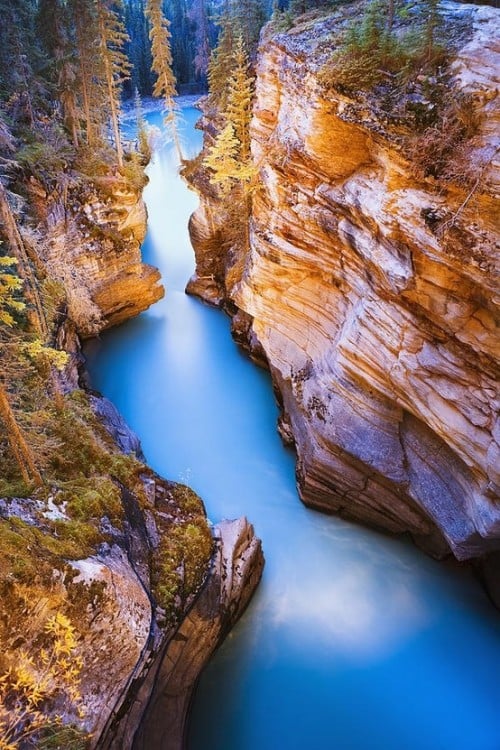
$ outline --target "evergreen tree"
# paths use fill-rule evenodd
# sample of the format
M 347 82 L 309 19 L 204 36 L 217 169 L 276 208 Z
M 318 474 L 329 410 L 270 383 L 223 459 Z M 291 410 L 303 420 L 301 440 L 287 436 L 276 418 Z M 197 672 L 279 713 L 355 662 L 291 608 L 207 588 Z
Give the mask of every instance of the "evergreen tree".
M 40 62 L 40 57 L 36 40 L 33 9 L 31 5 L 23 0 L 0 0 L 0 16 L 2 20 L 0 24 L 0 95 L 5 100 L 9 100 L 9 112 L 11 119 L 15 122 L 26 122 L 32 129 L 36 122 L 34 101 L 40 88 L 40 83 L 34 72 Z
M 132 64 L 131 78 L 124 87 L 125 95 L 132 96 L 137 88 L 142 95 L 150 95 L 153 87 L 153 77 L 151 73 L 151 67 L 152 63 L 148 23 L 145 13 L 145 0 L 128 0 L 125 6 L 125 25 L 130 38 L 126 45 L 126 53 Z
M 64 36 L 62 15 L 64 10 L 59 0 L 39 0 L 36 17 L 36 25 L 37 35 L 48 57 L 49 64 L 52 68 L 53 81 L 55 81 L 57 76 L 54 70 L 55 66 L 54 64 L 60 55 Z
M 33 483 L 39 486 L 43 484 L 41 476 L 36 466 L 34 458 L 25 436 L 17 421 L 9 400 L 7 388 L 5 380 L 9 372 L 5 356 L 2 356 L 2 366 L 0 378 L 0 420 L 3 424 L 9 445 L 24 481 L 29 484 Z M 0 333 L 3 326 L 12 327 L 15 322 L 11 312 L 20 312 L 25 306 L 23 302 L 18 299 L 18 294 L 22 287 L 22 281 L 11 269 L 17 259 L 3 256 L 0 260 Z
M 426 63 L 432 63 L 436 57 L 437 47 L 436 34 L 441 22 L 441 18 L 439 10 L 439 0 L 423 0 L 421 9 L 424 20 L 424 54 Z
M 249 71 L 249 62 L 241 35 L 234 40 L 232 52 L 229 56 L 232 67 L 231 73 L 223 89 L 219 93 L 219 101 L 226 101 L 222 117 L 224 124 L 203 162 L 210 173 L 210 181 L 218 187 L 236 236 L 249 248 L 249 226 L 252 203 L 252 187 L 257 171 L 252 161 L 250 146 L 250 134 L 249 130 L 252 110 L 253 88 L 254 81 Z
M 218 21 L 221 30 L 220 31 L 218 42 L 211 55 L 208 67 L 209 100 L 210 104 L 221 112 L 225 110 L 227 103 L 227 86 L 233 67 L 233 53 L 235 41 L 235 36 L 234 27 L 230 16 L 226 13 Z
M 17 421 L 9 400 L 7 390 L 0 379 L 0 419 L 3 424 L 6 431 L 8 443 L 18 466 L 24 481 L 28 484 L 43 485 L 43 481 L 34 459 L 33 453 L 30 448 L 23 432 Z
M 203 163 L 214 173 L 213 182 L 224 186 L 223 191 L 227 192 L 229 184 L 234 181 L 242 183 L 250 181 L 253 171 L 250 148 L 250 134 L 249 130 L 252 112 L 253 88 L 254 80 L 249 71 L 249 64 L 248 59 L 241 36 L 234 42 L 234 51 L 231 57 L 232 65 L 232 71 L 226 84 L 225 91 L 226 106 L 222 114 L 224 125 Z
M 177 128 L 177 109 L 174 98 L 176 94 L 176 81 L 172 68 L 172 56 L 170 44 L 171 35 L 169 29 L 170 23 L 163 13 L 160 0 L 147 0 L 146 13 L 149 19 L 151 27 L 150 34 L 152 58 L 152 69 L 157 77 L 152 96 L 163 98 L 166 114 L 164 120 L 165 124 L 173 139 L 180 162 L 183 158 Z
M 121 141 L 119 122 L 120 116 L 120 95 L 123 82 L 130 77 L 131 64 L 122 50 L 125 43 L 128 39 L 123 23 L 119 16 L 117 8 L 121 7 L 119 0 L 96 0 L 97 12 L 97 21 L 100 51 L 102 59 L 112 126 L 119 168 L 123 167 L 123 149 Z
M 194 73 L 197 78 L 206 79 L 210 57 L 210 31 L 206 0 L 193 0 L 191 8 L 189 12 L 189 19 L 195 24 L 194 41 L 194 47 L 195 51 L 194 62 Z
M 64 123 L 71 136 L 75 149 L 79 144 L 79 118 L 77 112 L 76 89 L 77 66 L 75 60 L 70 19 L 67 6 L 59 0 L 40 0 L 36 20 L 39 41 L 47 57 L 46 76 L 54 88 L 62 110 Z
M 218 135 L 213 145 L 209 150 L 207 155 L 204 159 L 204 164 L 211 172 L 210 182 L 219 187 L 223 196 L 227 196 L 231 190 L 239 172 L 239 162 L 238 158 L 239 150 L 239 142 L 236 136 L 233 124 L 229 121 Z
M 134 98 L 136 121 L 137 136 L 138 150 L 140 155 L 141 155 L 147 164 L 151 157 L 151 149 L 148 137 L 148 127 L 144 116 L 141 97 L 138 89 L 136 87 Z
M 100 54 L 97 21 L 97 10 L 94 0 L 69 0 L 68 5 L 71 21 L 73 25 L 78 71 L 76 83 L 80 98 L 81 118 L 85 125 L 85 139 L 88 146 L 93 147 L 100 141 L 109 108 L 106 104 L 107 98 L 104 77 L 103 61 Z
M 241 162 L 246 163 L 250 158 L 250 136 L 249 129 L 252 111 L 253 89 L 254 79 L 249 72 L 249 64 L 243 41 L 240 35 L 236 41 L 233 57 L 233 67 L 228 86 L 226 108 L 224 114 L 225 120 L 231 123 L 236 137 L 239 143 L 239 150 L 238 157 Z
M 45 313 L 36 277 L 32 269 L 30 260 L 16 220 L 9 203 L 7 192 L 0 180 L 0 217 L 4 234 L 11 252 L 15 257 L 19 274 L 25 283 L 25 296 L 33 305 L 35 313 L 36 326 L 40 337 L 45 340 L 48 334 L 48 327 Z
M 166 0 L 165 5 L 165 13 L 171 21 L 170 30 L 172 37 L 170 42 L 176 79 L 187 82 L 193 79 L 194 64 L 193 66 L 194 54 L 192 26 L 189 20 L 187 4 L 187 0 Z
M 11 270 L 12 266 L 16 264 L 16 259 L 8 256 L 0 256 L 0 324 L 11 326 L 15 323 L 11 312 L 19 312 L 24 309 L 25 305 L 17 298 L 19 293 L 22 288 L 22 280 Z
M 232 11 L 231 13 L 236 33 L 242 37 L 246 49 L 253 57 L 257 46 L 261 29 L 266 20 L 267 15 L 263 5 L 262 0 L 232 0 Z
M 388 0 L 387 5 L 387 34 L 390 35 L 392 34 L 395 12 L 395 0 Z

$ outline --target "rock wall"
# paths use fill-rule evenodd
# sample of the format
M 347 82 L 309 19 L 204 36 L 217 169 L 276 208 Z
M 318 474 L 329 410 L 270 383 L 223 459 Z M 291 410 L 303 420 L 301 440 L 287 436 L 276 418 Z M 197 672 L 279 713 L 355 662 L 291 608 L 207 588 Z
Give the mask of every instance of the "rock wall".
M 32 180 L 30 184 L 31 204 L 38 207 L 38 215 L 42 223 L 44 238 L 42 243 L 38 237 L 38 248 L 43 247 L 42 257 L 52 278 L 59 279 L 67 289 L 71 316 L 77 323 L 80 335 L 87 336 L 121 323 L 143 311 L 163 296 L 164 292 L 158 269 L 142 262 L 140 249 L 146 233 L 147 213 L 141 194 L 122 177 L 110 175 L 84 182 L 80 178 L 74 186 L 65 191 L 59 190 L 48 196 L 41 185 Z
M 180 750 L 184 745 L 186 722 L 192 692 L 202 670 L 211 655 L 244 611 L 261 576 L 264 562 L 260 542 L 255 536 L 252 526 L 244 518 L 234 521 L 223 521 L 214 527 L 216 547 L 211 570 L 203 589 L 172 638 L 165 644 L 148 673 L 146 680 L 128 712 L 126 722 L 121 722 L 116 732 L 112 729 L 99 745 L 104 748 L 144 750 L 160 747 L 164 750 Z
M 21 647 L 31 653 L 38 668 L 37 649 L 48 618 L 61 611 L 68 612 L 78 634 L 77 652 L 69 654 L 69 662 L 80 658 L 82 666 L 78 679 L 78 699 L 63 696 L 56 707 L 65 720 L 90 735 L 89 747 L 125 750 L 136 747 L 181 749 L 191 693 L 205 663 L 246 607 L 260 579 L 264 562 L 260 540 L 255 537 L 253 527 L 244 519 L 222 522 L 213 528 L 214 552 L 208 563 L 200 561 L 202 586 L 186 597 L 176 596 L 175 611 L 164 612 L 155 599 L 154 588 L 158 573 L 157 551 L 162 538 L 172 533 L 172 526 L 186 522 L 179 497 L 186 497 L 181 487 L 158 477 L 145 466 L 140 476 L 141 496 L 121 486 L 124 516 L 121 528 L 115 528 L 107 517 L 102 518 L 101 527 L 107 538 L 90 557 L 62 561 L 53 571 L 51 586 L 34 579 L 28 587 L 15 582 L 8 588 L 2 580 L 2 596 L 11 603 L 7 614 L 3 613 L 2 659 L 9 663 Z M 0 522 L 16 528 L 20 523 L 38 533 L 49 531 L 57 520 L 65 520 L 65 506 L 49 500 L 30 498 L 0 498 Z M 140 450 L 140 444 L 109 400 L 93 396 L 91 406 L 123 450 Z
M 261 189 L 254 195 L 251 225 L 251 247 L 239 276 L 233 272 L 242 249 L 224 247 L 224 225 L 212 194 L 207 190 L 190 226 L 199 265 L 189 288 L 210 301 L 237 308 L 236 327 L 243 321 L 251 347 L 263 350 L 282 401 L 281 432 L 296 444 L 298 484 L 301 498 L 308 505 L 395 532 L 408 532 L 435 556 L 451 550 L 459 560 L 474 557 L 500 547 L 498 387 L 498 213 L 493 210 L 499 173 L 494 132 L 498 130 L 499 100 L 494 72 L 500 62 L 497 44 L 500 12 L 494 8 L 445 4 L 450 17 L 466 17 L 469 29 L 452 68 L 456 79 L 473 98 L 485 117 L 470 146 L 469 159 L 478 163 L 479 184 L 467 189 L 429 177 L 418 179 L 401 146 L 401 132 L 383 122 L 370 102 L 360 103 L 338 93 L 325 94 L 317 75 L 336 18 L 300 21 L 290 32 L 264 38 L 258 59 L 255 107 L 251 130 L 254 161 L 260 168 Z

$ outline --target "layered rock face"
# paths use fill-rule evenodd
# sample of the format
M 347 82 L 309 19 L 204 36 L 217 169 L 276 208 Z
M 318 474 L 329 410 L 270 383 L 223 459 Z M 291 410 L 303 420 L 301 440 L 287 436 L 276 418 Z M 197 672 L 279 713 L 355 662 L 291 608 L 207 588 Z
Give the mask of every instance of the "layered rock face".
M 213 198 L 209 196 L 192 219 L 192 235 L 198 258 L 198 277 L 193 280 L 194 291 L 213 302 L 224 295 L 242 311 L 236 319 L 250 321 L 248 338 L 263 348 L 283 403 L 282 434 L 295 442 L 298 456 L 297 471 L 300 494 L 305 504 L 395 532 L 408 532 L 432 553 L 440 556 L 451 549 L 459 560 L 477 556 L 500 546 L 498 387 L 498 275 L 494 197 L 499 175 L 494 134 L 499 112 L 494 70 L 499 61 L 496 39 L 500 13 L 492 8 L 447 4 L 449 14 L 466 14 L 471 27 L 452 69 L 464 90 L 472 94 L 486 117 L 471 144 L 470 158 L 479 164 L 477 185 L 465 189 L 430 178 L 418 180 L 401 147 L 397 131 L 381 123 L 375 112 L 339 94 L 326 95 L 318 82 L 318 63 L 324 54 L 332 24 L 319 19 L 263 42 L 258 63 L 252 138 L 253 159 L 260 168 L 261 188 L 254 197 L 250 248 L 241 278 L 217 283 L 221 267 L 236 267 L 234 248 L 230 258 L 215 253 L 223 227 L 214 223 Z
M 244 517 L 233 521 L 222 521 L 214 527 L 216 549 L 211 570 L 201 593 L 174 636 L 156 661 L 156 665 L 150 670 L 148 679 L 129 717 L 128 728 L 122 724 L 121 732 L 102 746 L 119 749 L 130 746 L 126 740 L 127 728 L 133 729 L 133 750 L 147 750 L 158 747 L 168 750 L 177 750 L 184 745 L 187 715 L 193 690 L 199 676 L 208 659 L 246 608 L 251 596 L 261 577 L 264 561 L 260 541 L 255 537 L 253 528 Z M 152 687 L 152 693 L 144 712 L 144 696 Z M 135 733 L 134 718 L 143 715 L 139 728 Z
M 109 176 L 95 179 L 92 183 L 83 185 L 80 181 L 74 190 L 62 195 L 58 193 L 48 196 L 40 185 L 31 183 L 32 203 L 39 206 L 46 233 L 43 258 L 52 277 L 60 280 L 67 290 L 71 315 L 83 336 L 94 335 L 101 330 L 119 324 L 143 311 L 163 296 L 164 292 L 158 269 L 142 262 L 140 248 L 145 236 L 147 216 L 142 196 L 122 178 Z

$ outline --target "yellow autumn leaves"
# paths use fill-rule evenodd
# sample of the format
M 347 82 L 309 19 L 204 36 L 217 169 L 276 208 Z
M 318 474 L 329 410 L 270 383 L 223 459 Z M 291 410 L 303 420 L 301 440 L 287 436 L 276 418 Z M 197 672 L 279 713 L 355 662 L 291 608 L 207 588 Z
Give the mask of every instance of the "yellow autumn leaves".
M 8 668 L 0 677 L 0 750 L 18 750 L 27 739 L 33 739 L 47 730 L 54 730 L 63 724 L 62 714 L 53 711 L 56 700 L 60 709 L 64 707 L 66 701 L 76 707 L 80 718 L 84 715 L 80 690 L 80 675 L 83 665 L 81 657 L 76 654 L 77 640 L 74 627 L 65 615 L 59 612 L 47 620 L 44 631 L 48 644 L 42 647 L 34 654 L 30 654 L 25 650 L 20 650 L 17 655 L 16 664 Z

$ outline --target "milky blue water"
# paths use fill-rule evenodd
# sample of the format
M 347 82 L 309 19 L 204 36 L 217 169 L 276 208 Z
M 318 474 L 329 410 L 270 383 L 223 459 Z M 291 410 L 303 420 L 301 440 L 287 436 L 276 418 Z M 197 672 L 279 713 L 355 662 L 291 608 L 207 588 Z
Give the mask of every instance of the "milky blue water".
M 164 476 L 190 483 L 203 498 L 212 521 L 247 514 L 262 539 L 267 561 L 263 580 L 254 601 L 203 674 L 193 704 L 188 741 L 188 750 L 500 750 L 500 617 L 467 569 L 433 562 L 411 545 L 303 508 L 295 491 L 293 454 L 282 447 L 275 429 L 277 412 L 268 375 L 249 362 L 232 343 L 227 317 L 183 293 L 195 264 L 187 233 L 187 219 L 198 201 L 177 176 L 174 150 L 166 144 L 149 168 L 150 183 L 145 192 L 150 219 L 143 257 L 161 269 L 168 290 L 165 298 L 144 314 L 86 347 L 93 385 L 114 401 L 141 439 L 149 463 Z M 183 136 L 186 151 L 192 155 L 200 148 L 201 136 L 194 128 L 197 111 L 185 109 Z M 159 114 L 148 117 L 159 125 Z

